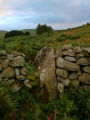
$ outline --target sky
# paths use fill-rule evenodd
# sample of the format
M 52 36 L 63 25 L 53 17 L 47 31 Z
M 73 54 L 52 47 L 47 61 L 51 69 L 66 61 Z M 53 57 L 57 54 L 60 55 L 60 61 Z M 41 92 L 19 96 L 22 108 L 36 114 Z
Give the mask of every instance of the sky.
M 0 0 L 0 30 L 14 30 L 31 29 L 37 29 L 35 28 L 39 25 L 37 24 L 45 24 L 52 27 L 54 29 L 59 30 L 76 27 L 90 22 L 90 0 Z

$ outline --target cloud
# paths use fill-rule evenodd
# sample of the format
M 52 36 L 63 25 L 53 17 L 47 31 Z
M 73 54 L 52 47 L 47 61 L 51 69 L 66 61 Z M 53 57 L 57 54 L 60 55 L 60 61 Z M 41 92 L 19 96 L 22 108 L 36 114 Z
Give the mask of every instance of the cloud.
M 34 0 L 36 1 L 30 0 L 0 0 L 0 29 L 19 29 L 28 28 L 35 28 L 39 23 L 42 24 L 46 23 L 46 24 L 50 25 L 55 29 L 65 29 L 69 27 L 74 27 L 78 25 L 81 25 L 85 23 L 90 22 L 90 14 L 89 16 L 90 10 L 90 0 L 84 1 L 86 0 Z

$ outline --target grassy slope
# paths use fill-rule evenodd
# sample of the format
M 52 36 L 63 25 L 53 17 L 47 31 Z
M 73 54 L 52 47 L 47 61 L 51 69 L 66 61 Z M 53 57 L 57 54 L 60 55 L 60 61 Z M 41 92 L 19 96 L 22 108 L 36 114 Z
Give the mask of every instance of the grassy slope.
M 83 45 L 88 46 L 90 46 L 90 26 L 86 26 L 88 25 L 79 27 L 66 30 L 55 32 L 56 33 L 51 36 L 49 36 L 51 37 L 47 39 L 52 39 L 53 41 L 52 45 L 51 45 L 52 47 L 54 43 L 54 47 L 56 44 L 56 48 L 59 48 L 66 44 L 70 43 L 74 45 L 75 46 L 80 45 L 81 46 L 85 46 Z M 65 41 L 59 42 L 57 44 L 56 39 L 56 38 L 60 36 L 62 34 L 64 34 L 68 36 L 74 36 L 79 35 L 80 37 L 81 38 L 70 40 L 72 39 L 66 39 Z

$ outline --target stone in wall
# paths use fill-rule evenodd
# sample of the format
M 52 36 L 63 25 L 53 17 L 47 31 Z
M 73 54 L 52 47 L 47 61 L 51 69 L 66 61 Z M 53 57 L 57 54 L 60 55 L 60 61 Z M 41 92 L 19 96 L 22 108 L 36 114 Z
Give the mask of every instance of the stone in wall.
M 57 98 L 57 92 L 58 94 L 57 88 L 57 84 L 55 72 L 55 61 L 54 54 L 54 50 L 48 47 L 45 47 L 41 49 L 38 53 L 34 61 L 35 67 L 36 67 L 36 71 L 37 71 L 40 77 L 40 92 L 38 93 L 41 99 L 42 100 L 46 101 L 50 100 L 49 101 L 54 99 Z
M 34 83 L 35 86 L 36 84 L 35 85 L 34 81 L 37 80 L 36 76 L 33 80 L 33 81 L 32 81 L 31 77 L 29 80 L 28 77 L 29 76 L 30 76 L 28 71 L 25 65 L 25 58 L 24 60 L 25 55 L 22 53 L 18 52 L 14 52 L 8 53 L 4 50 L 0 50 L 0 83 L 3 83 L 1 82 L 6 81 L 7 84 L 10 85 L 13 92 L 17 92 L 21 89 L 26 86 L 27 87 L 31 89 L 32 87 L 31 82 L 32 84 Z
M 76 64 L 69 61 L 64 60 L 62 57 L 58 57 L 57 59 L 57 63 L 56 63 L 58 68 L 60 68 L 71 71 L 79 71 L 80 68 L 79 65 Z
M 88 48 L 83 48 L 83 47 L 81 48 L 80 46 L 76 47 L 72 47 L 72 46 L 73 45 L 69 44 L 64 46 L 60 49 L 62 50 L 58 50 L 59 52 L 59 54 L 54 56 L 58 56 L 56 58 L 56 70 L 57 82 L 59 87 L 58 88 L 59 93 L 61 94 L 65 91 L 64 88 L 65 86 L 65 89 L 69 87 L 69 85 L 73 87 L 78 89 L 79 87 L 83 87 L 83 89 L 85 89 L 90 88 L 90 47 Z M 61 87 L 63 92 L 60 91 L 60 89 Z M 66 78 L 66 71 L 68 75 Z

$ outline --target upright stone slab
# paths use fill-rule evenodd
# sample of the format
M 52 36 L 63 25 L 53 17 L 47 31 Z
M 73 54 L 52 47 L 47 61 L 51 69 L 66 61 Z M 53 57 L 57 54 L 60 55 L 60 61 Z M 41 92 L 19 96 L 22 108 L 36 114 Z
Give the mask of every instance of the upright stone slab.
M 46 101 L 55 99 L 57 96 L 58 91 L 57 89 L 57 85 L 55 73 L 55 63 L 54 54 L 54 50 L 48 47 L 45 47 L 41 49 L 37 55 L 34 62 L 35 64 L 36 69 L 39 74 L 40 78 L 40 92 L 38 94 L 40 99 Z

